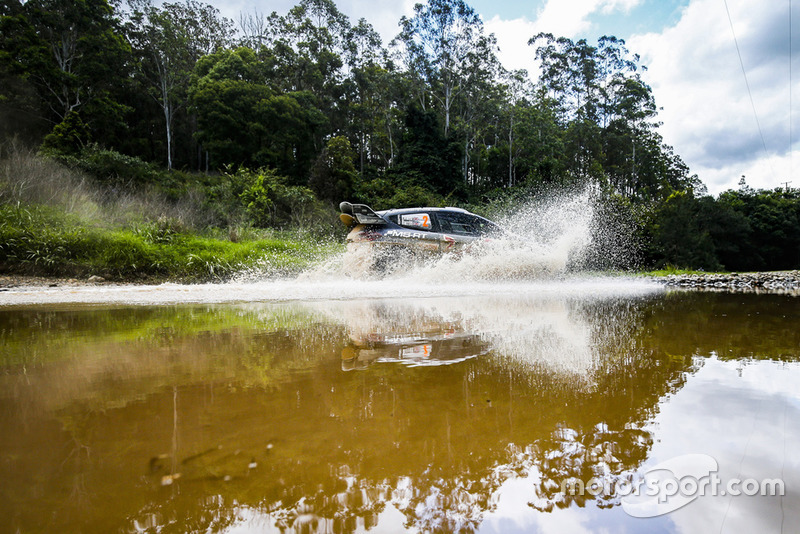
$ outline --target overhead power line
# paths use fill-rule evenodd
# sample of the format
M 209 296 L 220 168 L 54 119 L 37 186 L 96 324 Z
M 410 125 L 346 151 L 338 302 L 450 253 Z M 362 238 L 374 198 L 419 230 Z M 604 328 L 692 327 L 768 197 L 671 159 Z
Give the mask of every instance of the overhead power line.
M 752 93 L 746 73 L 745 67 L 743 63 L 742 57 L 728 6 L 727 0 L 723 0 L 725 7 L 736 49 L 742 72 L 754 115 L 756 123 L 766 157 L 768 158 L 769 156 L 765 140 L 756 109 Z M 772 172 L 773 178 L 774 180 L 774 172 Z

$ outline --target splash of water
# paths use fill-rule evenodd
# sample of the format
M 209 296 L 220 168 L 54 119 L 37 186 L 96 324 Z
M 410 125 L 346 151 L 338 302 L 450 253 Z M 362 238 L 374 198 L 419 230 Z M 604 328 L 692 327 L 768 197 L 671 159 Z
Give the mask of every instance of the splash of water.
M 301 275 L 302 280 L 317 280 L 344 277 L 363 279 L 386 278 L 433 284 L 480 281 L 504 281 L 550 279 L 582 271 L 588 267 L 618 265 L 633 251 L 623 236 L 625 230 L 610 224 L 592 187 L 580 191 L 547 196 L 503 211 L 494 219 L 507 233 L 475 242 L 462 251 L 416 262 L 407 262 L 389 274 L 378 274 L 370 270 L 375 252 L 363 247 L 351 247 L 346 253 L 328 258 L 325 262 Z
M 615 238 L 620 232 L 606 224 L 602 207 L 590 189 L 574 193 L 549 197 L 509 210 L 493 219 L 510 232 L 507 237 L 476 242 L 461 254 L 451 254 L 400 270 L 385 278 L 367 271 L 372 261 L 362 250 L 328 255 L 314 267 L 296 276 L 269 277 L 257 271 L 249 271 L 228 283 L 190 285 L 166 284 L 159 286 L 103 286 L 49 290 L 29 289 L 5 293 L 0 306 L 51 303 L 100 303 L 159 304 L 181 302 L 219 302 L 352 299 L 463 296 L 581 295 L 645 293 L 657 290 L 655 285 L 640 279 L 588 276 L 585 267 L 598 264 L 597 259 L 624 256 L 629 250 L 624 241 Z

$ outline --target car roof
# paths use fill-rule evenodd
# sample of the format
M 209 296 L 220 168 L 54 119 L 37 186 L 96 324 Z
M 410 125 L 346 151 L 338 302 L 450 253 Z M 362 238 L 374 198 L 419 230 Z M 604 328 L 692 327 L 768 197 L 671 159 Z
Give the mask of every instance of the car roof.
M 399 214 L 414 213 L 422 211 L 433 212 L 442 212 L 465 213 L 473 215 L 472 213 L 462 208 L 450 207 L 414 207 L 412 208 L 400 208 L 378 211 L 377 213 L 385 216 Z

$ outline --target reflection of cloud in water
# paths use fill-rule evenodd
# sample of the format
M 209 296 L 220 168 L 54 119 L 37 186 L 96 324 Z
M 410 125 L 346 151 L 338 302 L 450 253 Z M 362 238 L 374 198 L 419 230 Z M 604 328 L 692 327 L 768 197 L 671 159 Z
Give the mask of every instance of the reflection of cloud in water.
M 650 452 L 650 436 L 641 430 L 665 394 L 679 389 L 692 361 L 662 353 L 663 339 L 647 340 L 650 312 L 659 320 L 681 315 L 663 312 L 656 303 L 604 294 L 589 297 L 553 292 L 496 295 L 355 301 L 322 301 L 148 310 L 118 326 L 114 310 L 76 313 L 102 332 L 95 344 L 77 343 L 74 350 L 97 355 L 51 366 L 16 380 L 42 384 L 43 373 L 78 383 L 63 371 L 71 365 L 88 366 L 91 380 L 72 385 L 73 402 L 47 388 L 29 389 L 31 398 L 60 396 L 54 408 L 65 417 L 82 413 L 83 391 L 96 392 L 97 414 L 73 432 L 99 454 L 109 449 L 95 439 L 101 429 L 136 429 L 122 444 L 137 443 L 155 413 L 164 419 L 167 438 L 176 405 L 183 458 L 208 449 L 214 451 L 180 465 L 183 476 L 175 482 L 182 500 L 160 502 L 143 495 L 144 504 L 126 516 L 153 530 L 177 522 L 180 528 L 185 509 L 192 509 L 198 525 L 207 520 L 219 530 L 242 531 L 350 532 L 406 526 L 417 530 L 446 531 L 483 527 L 517 479 L 529 489 L 523 506 L 533 514 L 573 502 L 558 493 L 562 480 L 595 475 L 616 479 L 639 467 Z M 375 366 L 366 372 L 340 372 L 338 359 L 345 347 L 386 345 L 401 356 L 404 342 L 417 346 L 453 340 L 492 353 L 453 365 L 409 370 L 396 365 Z M 117 481 L 126 479 L 111 468 L 97 494 L 119 494 Z M 163 452 L 158 444 L 143 441 L 149 455 Z M 144 384 L 125 397 L 125 385 L 133 381 Z M 279 438 L 274 449 L 265 450 L 265 441 Z M 252 457 L 258 462 L 256 470 L 246 467 Z M 77 317 L 66 315 L 73 328 Z M 219 477 L 232 472 L 233 481 Z

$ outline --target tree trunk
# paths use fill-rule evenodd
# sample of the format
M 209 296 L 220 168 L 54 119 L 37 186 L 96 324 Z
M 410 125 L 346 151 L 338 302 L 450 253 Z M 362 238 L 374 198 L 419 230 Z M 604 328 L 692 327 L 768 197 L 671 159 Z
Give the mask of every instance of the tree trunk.
M 513 117 L 513 110 L 510 115 L 510 120 L 509 135 L 508 137 L 509 141 L 508 176 L 509 179 L 508 184 L 509 188 L 513 186 L 513 124 L 514 126 Z

